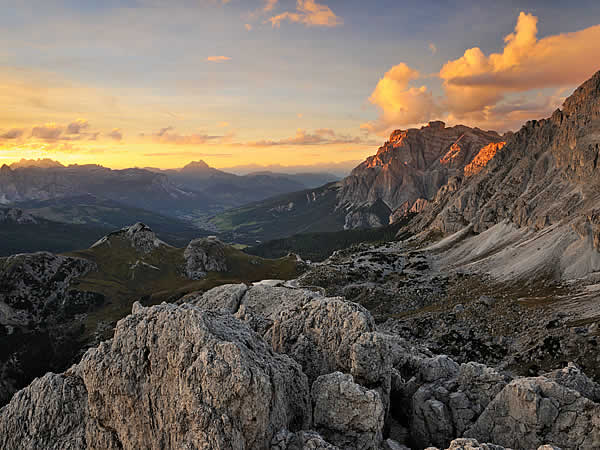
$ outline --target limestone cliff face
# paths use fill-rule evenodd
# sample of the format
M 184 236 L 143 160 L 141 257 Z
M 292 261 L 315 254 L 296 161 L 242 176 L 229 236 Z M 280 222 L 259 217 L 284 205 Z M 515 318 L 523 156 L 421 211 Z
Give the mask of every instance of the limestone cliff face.
M 538 121 L 528 121 L 520 131 L 509 138 L 505 147 L 483 168 L 477 173 L 469 168 L 467 179 L 455 178 L 440 190 L 435 200 L 413 223 L 412 230 L 419 231 L 430 225 L 444 232 L 455 232 L 472 222 L 475 232 L 482 231 L 506 219 L 521 227 L 543 228 L 555 224 L 568 224 L 584 238 L 597 242 L 596 217 L 595 211 L 600 205 L 600 183 L 598 157 L 600 150 L 600 71 L 578 89 L 565 102 L 562 109 L 554 112 L 550 118 Z
M 397 130 L 390 136 L 390 140 L 383 145 L 376 154 L 354 169 L 350 176 L 343 180 L 343 185 L 338 198 L 338 208 L 351 206 L 356 207 L 372 204 L 379 200 L 383 201 L 392 210 L 408 205 L 408 211 L 418 199 L 432 200 L 440 187 L 445 184 L 451 176 L 462 173 L 463 168 L 469 164 L 484 147 L 502 142 L 502 137 L 495 132 L 462 126 L 446 127 L 444 123 L 437 121 L 419 129 Z

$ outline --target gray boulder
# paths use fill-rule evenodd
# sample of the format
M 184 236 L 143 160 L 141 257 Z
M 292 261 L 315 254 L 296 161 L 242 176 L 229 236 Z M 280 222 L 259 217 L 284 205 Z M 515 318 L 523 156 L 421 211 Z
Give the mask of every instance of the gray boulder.
M 185 274 L 189 279 L 196 280 L 204 278 L 208 272 L 224 272 L 228 270 L 225 251 L 226 245 L 216 238 L 199 238 L 191 241 L 184 251 L 185 267 Z
M 487 407 L 472 427 L 465 432 L 465 436 L 473 437 L 481 441 L 488 441 L 519 449 L 530 449 L 550 443 L 564 449 L 589 449 L 600 448 L 600 405 L 584 397 L 578 392 L 543 377 L 516 379 L 505 387 Z
M 48 375 L 17 394 L 9 404 L 0 411 L 0 429 L 5 448 L 18 449 L 51 448 L 143 448 L 154 449 L 189 448 L 234 449 L 245 448 L 268 449 L 275 434 L 281 429 L 300 430 L 311 425 L 311 408 L 308 382 L 299 365 L 286 356 L 276 354 L 247 326 L 228 314 L 201 310 L 191 305 L 176 306 L 163 304 L 148 309 L 136 304 L 134 313 L 117 323 L 114 338 L 87 352 L 80 363 L 63 375 Z
M 380 394 L 375 390 L 369 390 L 355 383 L 351 375 L 336 372 L 318 377 L 312 387 L 312 396 L 314 407 L 314 425 L 318 432 L 335 445 L 344 449 L 379 449 L 382 441 L 385 414 L 384 407 Z

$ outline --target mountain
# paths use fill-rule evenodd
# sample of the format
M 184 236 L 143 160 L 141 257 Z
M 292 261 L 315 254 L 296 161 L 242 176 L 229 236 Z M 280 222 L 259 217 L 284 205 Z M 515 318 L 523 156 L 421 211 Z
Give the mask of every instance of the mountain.
M 393 132 L 388 141 L 372 156 L 355 168 L 350 175 L 334 185 L 313 190 L 319 199 L 317 211 L 309 200 L 313 194 L 309 191 L 287 194 L 219 214 L 211 221 L 221 233 L 233 232 L 238 241 L 247 243 L 287 237 L 295 233 L 381 227 L 401 219 L 409 214 L 420 212 L 450 178 L 461 175 L 466 169 L 470 176 L 480 170 L 504 145 L 503 137 L 494 132 L 464 126 L 446 127 L 444 123 L 437 121 L 419 129 L 399 130 Z M 303 208 L 309 205 L 315 211 L 311 214 L 306 214 Z
M 356 208 L 382 201 L 392 212 L 400 208 L 410 210 L 416 202 L 431 201 L 441 186 L 447 183 L 449 177 L 462 174 L 463 170 L 477 158 L 476 164 L 482 165 L 485 160 L 483 154 L 487 155 L 502 148 L 502 137 L 492 131 L 485 131 L 464 126 L 446 127 L 443 122 L 437 121 L 419 129 L 399 130 L 393 132 L 388 140 L 376 153 L 354 169 L 350 175 L 343 180 L 338 202 L 338 208 L 353 209 L 352 214 L 348 217 L 347 229 L 365 225 L 364 221 L 352 216 L 365 216 Z
M 194 239 L 182 248 L 174 247 L 164 242 L 146 225 L 138 223 L 100 237 L 86 249 L 63 254 L 45 252 L 25 253 L 0 258 L 0 404 L 7 402 L 15 391 L 48 371 L 61 371 L 78 360 L 87 348 L 111 337 L 114 325 L 129 312 L 134 301 L 138 300 L 147 305 L 176 300 L 191 292 L 203 291 L 224 283 L 250 283 L 267 278 L 288 279 L 297 275 L 301 267 L 294 256 L 271 260 L 245 254 L 213 238 Z
M 75 225 L 83 225 L 93 228 L 104 230 L 99 236 L 96 232 L 94 241 L 111 229 L 118 229 L 135 222 L 140 221 L 148 225 L 164 240 L 172 245 L 179 246 L 186 245 L 192 238 L 213 234 L 198 228 L 185 221 L 158 213 L 130 206 L 117 202 L 100 198 L 93 195 L 88 194 L 47 200 L 34 200 L 17 203 L 16 206 L 34 217 L 47 219 L 49 221 Z M 91 241 L 85 245 L 77 244 L 68 248 L 56 248 L 50 251 L 66 251 L 86 247 Z M 48 247 L 28 250 L 50 250 Z
M 562 278 L 575 278 L 590 275 L 600 270 L 599 244 L 600 240 L 600 183 L 598 158 L 600 145 L 600 72 L 577 89 L 551 117 L 540 121 L 529 121 L 516 133 L 508 139 L 505 147 L 492 158 L 486 166 L 477 173 L 468 177 L 453 177 L 437 194 L 435 200 L 416 217 L 410 226 L 411 231 L 418 232 L 451 234 L 458 232 L 455 245 L 447 241 L 447 247 L 456 247 L 448 255 L 455 263 L 466 267 L 493 268 L 493 272 L 504 278 L 543 276 Z
M 214 203 L 230 208 L 292 192 L 317 187 L 338 179 L 335 175 L 324 173 L 307 173 L 289 174 L 264 171 L 251 173 L 244 175 L 237 175 L 219 170 L 211 167 L 202 160 L 191 162 L 181 169 L 158 170 L 158 172 L 165 174 L 176 184 L 184 189 L 194 190 L 211 198 Z
M 20 161 L 10 164 L 10 169 L 29 168 L 33 167 L 42 168 L 65 168 L 61 163 L 48 158 L 40 159 L 26 159 L 22 158 Z
M 85 194 L 90 194 L 131 206 L 160 212 L 172 216 L 199 209 L 209 209 L 212 203 L 211 199 L 196 192 L 182 189 L 173 184 L 166 175 L 139 169 L 114 170 L 95 165 L 73 165 L 66 167 L 26 167 L 13 169 L 5 165 L 0 168 L 0 204 L 6 204 L 32 200 L 45 200 L 70 197 Z
M 338 192 L 340 188 L 339 182 L 334 182 L 315 189 L 305 190 L 288 194 L 249 204 L 242 207 L 226 211 L 211 218 L 209 224 L 216 229 L 225 240 L 251 245 L 264 241 L 282 238 L 298 233 L 321 232 L 343 229 L 345 213 L 335 210 Z
M 600 449 L 599 280 L 598 218 L 600 195 L 597 158 L 600 153 L 600 72 L 574 92 L 549 119 L 529 122 L 505 142 L 487 143 L 455 167 L 433 198 L 405 221 L 394 241 L 352 243 L 321 262 L 299 265 L 296 256 L 269 262 L 236 251 L 213 238 L 194 240 L 184 249 L 176 249 L 163 242 L 142 223 L 111 233 L 89 249 L 68 255 L 34 254 L 0 259 L 2 389 L 9 394 L 49 367 L 66 372 L 48 373 L 13 395 L 0 412 L 0 446 L 8 448 L 122 448 L 397 449 Z M 293 195 L 297 203 L 285 203 L 287 195 L 230 214 L 227 226 L 244 228 L 257 235 L 286 221 L 341 227 L 346 215 L 340 210 L 335 224 L 325 224 L 341 197 L 343 181 Z M 110 339 L 88 350 L 77 363 L 82 350 L 92 345 L 91 329 L 97 341 Z M 249 222 L 253 211 L 260 212 L 258 225 Z M 209 288 L 238 278 L 245 282 Z M 352 240 L 355 230 L 340 232 Z M 249 286 L 246 281 L 270 278 Z M 372 205 L 387 203 L 379 196 Z
M 32 215 L 27 212 L 17 208 L 0 208 L 0 256 L 6 256 L 14 254 L 41 251 L 64 252 L 87 247 L 108 231 L 106 228 L 98 225 L 91 225 L 73 224 L 57 222 Z

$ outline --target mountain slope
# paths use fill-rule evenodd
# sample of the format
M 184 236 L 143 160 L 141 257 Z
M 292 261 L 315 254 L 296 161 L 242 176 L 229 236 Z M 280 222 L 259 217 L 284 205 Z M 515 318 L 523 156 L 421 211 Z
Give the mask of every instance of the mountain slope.
M 17 207 L 36 217 L 44 218 L 50 221 L 76 225 L 84 225 L 90 228 L 99 228 L 105 231 L 96 236 L 93 242 L 110 230 L 120 228 L 139 221 L 148 225 L 164 240 L 170 244 L 177 246 L 185 246 L 191 239 L 201 236 L 205 236 L 211 233 L 197 228 L 182 220 L 110 200 L 100 198 L 93 195 L 77 195 L 70 197 L 45 200 L 34 200 L 17 203 Z M 90 242 L 85 245 L 73 246 L 53 251 L 64 251 L 87 247 Z
M 344 215 L 343 211 L 336 211 L 337 194 L 340 188 L 339 183 L 331 183 L 316 189 L 306 190 L 283 195 L 247 205 L 240 208 L 223 212 L 212 218 L 211 222 L 227 240 L 251 245 L 257 242 L 281 238 L 300 233 L 331 231 L 343 229 Z
M 352 171 L 351 175 L 343 180 L 337 207 L 346 207 L 350 206 L 354 209 L 363 205 L 383 201 L 392 211 L 402 207 L 409 210 L 418 199 L 431 200 L 441 186 L 447 183 L 449 177 L 462 173 L 465 166 L 472 162 L 482 149 L 490 144 L 498 144 L 503 140 L 497 133 L 464 126 L 446 127 L 443 122 L 432 122 L 420 129 L 398 130 L 393 132 L 389 140 L 378 151 L 376 155 L 370 157 Z
M 15 255 L 0 259 L 0 404 L 5 403 L 15 391 L 48 371 L 61 371 L 77 360 L 86 348 L 111 337 L 115 323 L 129 312 L 134 301 L 138 300 L 147 305 L 176 300 L 188 293 L 205 290 L 226 283 L 250 283 L 264 279 L 291 279 L 302 269 L 294 256 L 271 260 L 245 254 L 214 239 L 193 240 L 186 248 L 173 247 L 161 241 L 151 229 L 140 223 L 104 236 L 89 248 L 60 255 L 44 252 Z
M 492 273 L 505 278 L 535 274 L 563 278 L 573 278 L 587 275 L 600 270 L 600 256 L 598 252 L 600 240 L 600 186 L 598 159 L 600 148 L 600 71 L 575 91 L 564 103 L 562 110 L 556 110 L 549 119 L 529 122 L 507 142 L 506 146 L 477 174 L 464 180 L 459 177 L 453 179 L 440 190 L 435 200 L 411 225 L 412 231 L 437 230 L 447 234 L 462 231 L 453 241 L 446 241 L 443 246 L 456 248 L 450 254 L 456 264 L 493 268 Z M 482 233 L 470 238 L 469 233 Z
M 170 182 L 166 175 L 139 169 L 112 170 L 101 166 L 91 165 L 41 168 L 37 167 L 27 167 L 12 169 L 5 165 L 0 168 L 0 203 L 5 204 L 31 200 L 45 200 L 70 197 L 75 195 L 90 194 L 140 208 L 159 211 L 171 215 L 176 215 L 184 211 L 207 210 L 213 201 L 209 198 L 195 192 L 181 189 Z

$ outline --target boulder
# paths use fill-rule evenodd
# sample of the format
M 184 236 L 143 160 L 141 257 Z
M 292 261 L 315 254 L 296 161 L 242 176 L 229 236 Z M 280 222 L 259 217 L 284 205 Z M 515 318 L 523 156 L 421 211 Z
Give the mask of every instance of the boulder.
M 208 272 L 224 272 L 228 270 L 225 248 L 226 250 L 226 245 L 216 238 L 199 238 L 191 241 L 184 251 L 185 267 L 185 274 L 189 279 L 196 280 L 204 278 Z
M 375 390 L 369 390 L 355 383 L 351 375 L 336 372 L 327 375 L 323 375 L 317 378 L 312 387 L 312 396 L 314 407 L 314 425 L 318 432 L 335 445 L 344 449 L 379 449 L 382 440 L 385 414 L 384 405 L 379 393 Z
M 7 430 L 0 439 L 11 440 L 2 448 L 146 448 L 150 449 L 185 448 L 236 449 L 243 448 L 268 449 L 273 438 L 280 429 L 288 429 L 294 432 L 309 427 L 311 423 L 311 408 L 308 382 L 299 365 L 286 356 L 277 354 L 249 327 L 228 314 L 203 310 L 192 305 L 162 305 L 146 308 L 137 304 L 134 313 L 117 323 L 114 338 L 87 352 L 81 362 L 63 375 L 48 375 L 16 395 L 10 403 L 0 411 L 0 430 Z
M 600 405 L 584 397 L 576 391 L 543 377 L 517 379 L 513 381 L 502 390 L 487 407 L 472 427 L 465 432 L 465 436 L 473 437 L 481 441 L 489 441 L 517 449 L 532 449 L 550 443 L 564 449 L 587 449 L 600 448 Z

